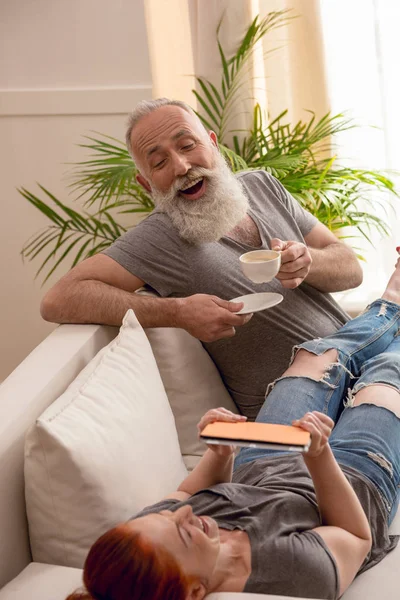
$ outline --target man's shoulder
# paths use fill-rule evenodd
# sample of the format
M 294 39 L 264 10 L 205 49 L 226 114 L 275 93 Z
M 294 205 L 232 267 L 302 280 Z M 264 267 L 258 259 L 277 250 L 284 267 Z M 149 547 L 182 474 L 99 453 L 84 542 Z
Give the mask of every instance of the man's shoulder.
M 279 184 L 275 177 L 263 169 L 255 169 L 253 170 L 247 170 L 236 173 L 236 177 L 238 178 L 245 190 L 249 198 L 254 204 L 258 204 L 261 202 L 265 208 L 266 201 L 276 205 L 277 201 L 281 205 L 282 201 Z
M 146 225 L 148 226 L 149 224 L 154 225 L 161 222 L 166 223 L 170 222 L 170 220 L 168 216 L 164 212 L 157 208 L 155 208 L 137 225 Z
M 154 246 L 153 244 L 171 247 L 181 246 L 182 242 L 175 227 L 172 223 L 168 215 L 156 208 L 137 224 L 128 230 L 124 237 L 129 243 L 142 244 Z
M 276 194 L 276 190 L 277 182 L 276 178 L 266 171 L 262 169 L 251 169 L 247 170 L 241 171 L 235 174 L 236 176 L 246 188 L 250 190 L 254 189 L 254 191 L 262 189 L 266 190 L 267 188 L 272 193 Z
M 151 212 L 144 218 L 133 228 L 136 232 L 140 232 L 142 235 L 150 230 L 163 232 L 170 231 L 174 232 L 174 228 L 170 219 L 168 215 L 156 208 Z
M 249 169 L 241 171 L 235 173 L 236 177 L 245 181 L 260 181 L 264 182 L 273 180 L 274 179 L 268 172 L 263 169 Z

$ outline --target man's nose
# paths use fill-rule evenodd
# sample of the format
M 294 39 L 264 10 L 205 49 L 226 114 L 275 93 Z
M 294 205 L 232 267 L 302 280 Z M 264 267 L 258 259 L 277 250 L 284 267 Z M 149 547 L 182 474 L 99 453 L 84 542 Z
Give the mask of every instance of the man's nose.
M 174 173 L 175 176 L 181 176 L 186 175 L 189 170 L 191 166 L 187 158 L 179 153 L 175 153 L 173 157 L 173 161 Z

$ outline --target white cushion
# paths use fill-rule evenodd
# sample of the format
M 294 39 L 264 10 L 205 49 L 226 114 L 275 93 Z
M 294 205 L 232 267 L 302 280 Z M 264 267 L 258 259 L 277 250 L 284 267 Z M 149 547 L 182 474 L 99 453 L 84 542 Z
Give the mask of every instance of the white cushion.
M 205 450 L 205 444 L 198 439 L 196 427 L 201 418 L 210 408 L 223 407 L 237 413 L 237 408 L 223 383 L 219 373 L 214 363 L 200 342 L 183 329 L 173 328 L 153 328 L 145 330 L 151 345 L 174 416 L 181 449 L 186 465 L 190 470 Z
M 65 600 L 66 596 L 82 586 L 82 573 L 81 569 L 71 568 L 59 566 L 35 563 L 30 563 L 21 573 L 3 588 L 0 591 L 0 600 Z
M 174 420 L 148 339 L 132 311 L 128 311 L 118 336 L 92 360 L 69 387 L 39 418 L 27 434 L 25 452 L 25 477 L 27 510 L 32 553 L 35 561 L 75 567 L 82 566 L 89 548 L 99 535 L 120 521 L 130 518 L 134 513 L 175 490 L 187 473 L 180 451 Z
M 237 413 L 237 408 L 228 392 L 214 363 L 200 341 L 192 336 L 185 330 L 178 328 L 149 328 L 144 330 L 150 342 L 175 419 L 182 454 L 187 467 L 190 471 L 205 451 L 205 445 L 197 437 L 197 424 L 201 418 L 210 408 L 223 407 Z M 139 288 L 136 293 L 143 296 L 159 297 L 150 287 Z

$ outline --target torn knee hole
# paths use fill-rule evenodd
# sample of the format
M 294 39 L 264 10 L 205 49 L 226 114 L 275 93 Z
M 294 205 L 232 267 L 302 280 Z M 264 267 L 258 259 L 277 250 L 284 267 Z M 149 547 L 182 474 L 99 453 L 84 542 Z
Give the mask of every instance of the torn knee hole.
M 347 390 L 347 394 L 346 398 L 343 403 L 345 409 L 346 408 L 350 408 L 354 407 L 354 402 L 355 394 L 351 388 L 348 388 Z
M 322 355 L 318 355 L 303 348 L 300 348 L 297 353 L 291 365 L 284 374 L 284 377 L 291 376 L 298 376 L 307 377 L 316 381 L 327 381 L 331 370 L 334 365 L 337 365 L 338 354 L 337 350 L 333 348 L 325 351 Z

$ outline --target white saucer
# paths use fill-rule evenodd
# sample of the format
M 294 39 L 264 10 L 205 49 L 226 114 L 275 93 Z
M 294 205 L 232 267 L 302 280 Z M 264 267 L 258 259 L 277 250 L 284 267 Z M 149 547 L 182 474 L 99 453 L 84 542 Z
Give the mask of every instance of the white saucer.
M 235 298 L 230 301 L 239 302 L 244 302 L 244 307 L 240 310 L 234 314 L 246 314 L 261 311 L 272 307 L 278 304 L 283 300 L 283 296 L 278 293 L 270 293 L 267 292 L 263 293 L 253 293 Z

